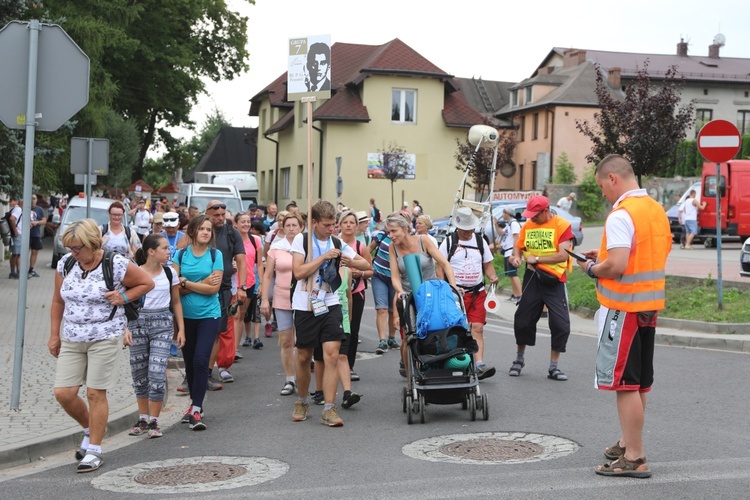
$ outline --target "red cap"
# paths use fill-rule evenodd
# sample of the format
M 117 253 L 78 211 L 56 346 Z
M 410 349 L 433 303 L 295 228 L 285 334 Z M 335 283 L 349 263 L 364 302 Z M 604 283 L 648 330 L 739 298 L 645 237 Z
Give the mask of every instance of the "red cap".
M 549 202 L 546 197 L 541 195 L 537 195 L 529 199 L 527 203 L 526 210 L 522 211 L 522 216 L 528 218 L 533 218 L 541 212 L 549 207 Z

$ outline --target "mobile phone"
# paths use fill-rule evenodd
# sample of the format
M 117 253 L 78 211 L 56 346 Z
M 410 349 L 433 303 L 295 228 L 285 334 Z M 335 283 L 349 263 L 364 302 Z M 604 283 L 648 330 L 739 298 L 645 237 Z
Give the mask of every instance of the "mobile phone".
M 566 252 L 572 257 L 578 261 L 584 262 L 584 261 L 588 260 L 584 255 L 574 252 L 566 248 Z

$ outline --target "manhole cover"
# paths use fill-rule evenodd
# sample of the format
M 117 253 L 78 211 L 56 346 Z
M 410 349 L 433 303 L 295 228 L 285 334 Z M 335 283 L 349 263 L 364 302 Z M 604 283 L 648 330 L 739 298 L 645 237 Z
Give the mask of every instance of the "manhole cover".
M 560 437 L 534 433 L 522 433 L 489 432 L 485 433 L 457 434 L 429 438 L 413 442 L 403 447 L 402 452 L 410 457 L 429 461 L 468 464 L 509 464 L 531 462 L 559 458 L 577 451 L 580 446 L 574 442 Z
M 154 468 L 140 473 L 134 477 L 134 481 L 141 484 L 148 485 L 172 485 L 195 483 L 206 483 L 229 480 L 247 473 L 247 469 L 241 466 L 227 465 L 220 462 L 207 462 L 195 465 L 180 465 Z
M 285 474 L 290 469 L 287 463 L 264 457 L 237 457 L 207 456 L 142 463 L 107 472 L 93 479 L 91 483 L 97 489 L 119 492 L 150 494 L 181 493 L 188 494 L 251 486 L 275 479 Z

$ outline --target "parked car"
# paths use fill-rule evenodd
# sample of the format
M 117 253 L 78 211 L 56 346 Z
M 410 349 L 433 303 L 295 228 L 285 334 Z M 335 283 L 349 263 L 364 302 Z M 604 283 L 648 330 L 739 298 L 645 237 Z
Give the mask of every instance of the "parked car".
M 86 218 L 86 197 L 77 197 L 70 199 L 66 208 L 60 220 L 59 227 L 55 234 L 52 258 L 52 268 L 55 268 L 60 258 L 67 253 L 65 247 L 61 244 L 62 236 L 67 226 L 73 222 Z M 90 207 L 91 207 L 90 218 L 94 219 L 99 226 L 109 222 L 108 208 L 115 200 L 106 198 L 92 197 Z
M 516 219 L 522 224 L 527 220 L 521 214 L 526 208 L 526 201 L 523 200 L 507 201 L 496 202 L 492 204 L 492 216 L 502 224 L 498 232 L 503 228 L 502 214 L 503 208 L 510 207 L 516 215 Z M 562 217 L 569 221 L 574 235 L 575 240 L 572 246 L 577 246 L 581 245 L 583 241 L 582 222 L 581 218 L 559 208 L 551 206 L 550 208 L 553 213 Z M 435 229 L 435 234 L 433 234 L 440 244 L 447 234 L 448 224 L 451 217 L 447 216 L 433 221 L 433 229 Z M 492 229 L 489 224 L 484 229 L 486 237 L 492 242 Z M 498 236 L 496 231 L 496 237 Z
M 679 222 L 678 215 L 678 207 L 688 198 L 690 191 L 695 190 L 696 192 L 696 198 L 700 203 L 701 197 L 701 182 L 697 181 L 690 186 L 683 194 L 677 203 L 667 210 L 666 214 L 669 220 L 671 233 L 672 233 L 673 241 L 679 243 L 682 235 L 682 226 Z
M 745 240 L 741 250 L 740 257 L 740 262 L 741 266 L 740 275 L 743 277 L 750 277 L 750 238 Z

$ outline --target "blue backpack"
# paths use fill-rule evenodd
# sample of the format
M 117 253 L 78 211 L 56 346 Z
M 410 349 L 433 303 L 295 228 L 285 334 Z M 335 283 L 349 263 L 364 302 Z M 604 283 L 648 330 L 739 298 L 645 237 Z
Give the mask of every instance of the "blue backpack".
M 460 300 L 447 282 L 437 279 L 431 279 L 423 282 L 414 296 L 417 313 L 417 335 L 421 340 L 430 332 L 446 329 L 456 326 L 468 329 L 468 325 L 465 314 L 460 304 Z

